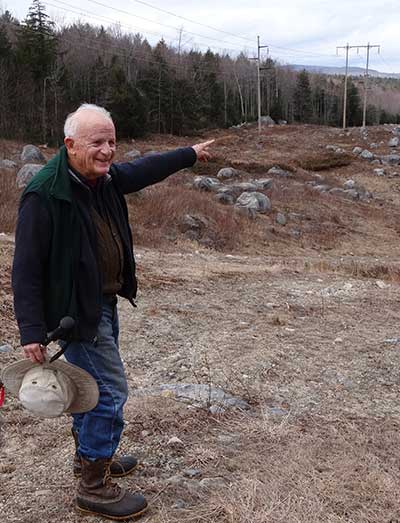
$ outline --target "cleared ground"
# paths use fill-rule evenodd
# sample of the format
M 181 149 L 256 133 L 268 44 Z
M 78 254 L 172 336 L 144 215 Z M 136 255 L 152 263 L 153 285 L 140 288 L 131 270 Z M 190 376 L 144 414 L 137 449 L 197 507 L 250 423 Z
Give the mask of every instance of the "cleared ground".
M 399 331 L 398 194 L 396 190 L 396 166 L 388 169 L 390 176 L 376 177 L 370 164 L 352 157 L 348 165 L 316 172 L 343 181 L 353 178 L 375 194 L 370 202 L 344 201 L 328 195 L 316 195 L 306 190 L 296 201 L 297 183 L 315 171 L 294 166 L 295 158 L 304 157 L 332 143 L 350 150 L 361 139 L 359 130 L 343 137 L 338 130 L 293 127 L 267 130 L 264 149 L 257 148 L 256 133 L 221 137 L 216 149 L 219 164 L 258 161 L 247 170 L 275 164 L 277 154 L 296 172 L 293 180 L 276 181 L 272 204 L 287 213 L 300 211 L 308 219 L 278 227 L 272 215 L 238 223 L 244 235 L 240 245 L 217 251 L 188 240 L 171 225 L 172 238 L 159 248 L 140 245 L 136 250 L 141 284 L 137 310 L 120 301 L 121 347 L 131 390 L 163 383 L 202 383 L 217 385 L 251 403 L 247 412 L 228 411 L 218 415 L 177 402 L 172 397 L 130 398 L 126 410 L 127 425 L 120 447 L 139 456 L 142 464 L 138 473 L 122 481 L 128 487 L 141 489 L 151 501 L 151 510 L 141 521 L 160 523 L 218 522 L 235 523 L 315 522 L 394 523 L 400 521 L 399 397 L 400 349 Z M 29 416 L 10 396 L 1 411 L 0 513 L 6 523 L 81 522 L 73 507 L 75 481 L 71 472 L 73 445 L 67 418 L 39 421 Z M 13 323 L 9 279 L 13 243 L 11 234 L 0 240 L 1 304 L 0 342 L 11 343 L 17 351 L 0 355 L 2 365 L 19 358 L 16 329 Z M 391 135 L 384 127 L 371 130 L 368 142 L 381 142 L 382 154 Z M 146 201 L 163 197 L 162 187 L 131 206 L 135 218 Z M 327 243 L 322 236 L 329 224 L 334 227 Z M 171 138 L 164 146 L 178 145 L 179 140 Z M 176 435 L 182 443 L 167 444 Z M 148 148 L 161 144 L 156 137 Z

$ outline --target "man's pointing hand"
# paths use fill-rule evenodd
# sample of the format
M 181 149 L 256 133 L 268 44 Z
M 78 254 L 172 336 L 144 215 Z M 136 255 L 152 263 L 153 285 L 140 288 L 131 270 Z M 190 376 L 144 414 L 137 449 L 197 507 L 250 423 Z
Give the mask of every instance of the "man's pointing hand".
M 211 154 L 209 153 L 208 148 L 215 140 L 211 140 L 194 145 L 191 147 L 195 150 L 197 157 L 198 161 L 206 162 L 211 158 Z

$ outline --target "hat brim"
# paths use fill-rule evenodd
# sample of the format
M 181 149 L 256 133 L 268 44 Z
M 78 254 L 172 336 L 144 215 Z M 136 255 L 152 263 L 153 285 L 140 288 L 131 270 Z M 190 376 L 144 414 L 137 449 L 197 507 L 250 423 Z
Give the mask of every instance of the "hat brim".
M 35 363 L 28 359 L 24 359 L 13 363 L 5 367 L 2 372 L 1 379 L 8 390 L 17 397 L 19 392 L 22 381 L 26 373 L 32 368 L 41 366 L 44 368 L 61 371 L 69 377 L 73 382 L 76 388 L 76 395 L 68 409 L 64 412 L 75 413 L 83 413 L 91 410 L 96 407 L 99 399 L 99 390 L 95 379 L 86 371 L 75 365 L 61 360 L 57 360 L 51 363 L 47 362 L 41 364 Z

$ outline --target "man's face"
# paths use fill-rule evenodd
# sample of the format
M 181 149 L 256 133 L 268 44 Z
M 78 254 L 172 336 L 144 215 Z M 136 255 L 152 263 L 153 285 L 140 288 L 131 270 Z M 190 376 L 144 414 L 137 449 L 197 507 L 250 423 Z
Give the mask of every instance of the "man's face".
M 71 167 L 77 170 L 80 174 L 88 179 L 94 179 L 106 175 L 108 172 L 115 154 L 116 148 L 116 137 L 114 124 L 109 119 L 102 115 L 91 111 L 82 111 L 79 115 L 80 120 L 76 134 L 74 138 L 66 138 L 65 143 L 68 153 L 68 157 Z

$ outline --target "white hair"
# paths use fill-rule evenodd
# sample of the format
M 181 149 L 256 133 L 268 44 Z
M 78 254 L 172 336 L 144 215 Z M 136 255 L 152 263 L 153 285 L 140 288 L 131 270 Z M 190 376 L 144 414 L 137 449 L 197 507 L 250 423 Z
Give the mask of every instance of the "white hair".
M 98 106 L 94 104 L 82 103 L 76 111 L 73 112 L 68 115 L 65 121 L 64 128 L 64 136 L 72 138 L 76 135 L 79 124 L 79 114 L 80 112 L 89 110 L 101 114 L 112 122 L 113 122 L 111 115 L 105 108 Z

